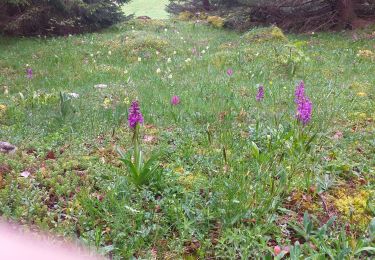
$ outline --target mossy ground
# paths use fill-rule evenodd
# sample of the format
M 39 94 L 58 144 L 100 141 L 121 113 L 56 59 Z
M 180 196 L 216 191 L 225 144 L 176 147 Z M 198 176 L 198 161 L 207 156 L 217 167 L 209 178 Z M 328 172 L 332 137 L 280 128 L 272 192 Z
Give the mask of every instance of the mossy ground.
M 368 223 L 374 216 L 373 193 L 374 186 L 375 80 L 375 64 L 370 53 L 375 52 L 373 40 L 367 38 L 375 29 L 361 32 L 359 40 L 353 40 L 349 32 L 306 35 L 288 35 L 281 41 L 273 39 L 273 29 L 257 29 L 244 36 L 202 23 L 152 20 L 127 22 L 100 33 L 57 38 L 0 38 L 0 139 L 17 145 L 19 149 L 15 155 L 0 155 L 0 213 L 4 218 L 79 240 L 116 259 L 127 259 L 131 257 L 168 259 L 217 257 L 222 259 L 259 258 L 273 253 L 274 244 L 293 246 L 296 240 L 304 244 L 299 257 L 322 256 L 370 257 L 371 253 L 349 246 L 348 241 L 369 241 Z M 130 101 L 139 99 L 145 122 L 142 131 L 143 146 L 146 153 L 160 150 L 167 151 L 159 163 L 163 168 L 163 178 L 156 188 L 137 188 L 129 181 L 127 169 L 120 163 L 116 148 L 120 147 L 127 152 L 132 148 L 132 135 L 127 126 L 127 112 Z M 301 79 L 305 81 L 307 94 L 313 102 L 313 115 L 310 123 L 303 128 L 295 119 L 294 89 Z M 305 210 L 322 221 L 314 221 L 314 231 L 333 215 L 338 218 L 325 237 L 319 237 L 313 232 L 310 239 L 297 234 L 289 223 L 295 221 L 299 225 Z M 60 92 L 80 94 L 66 106 L 61 105 Z M 265 98 L 261 103 L 255 100 L 258 83 L 265 86 Z M 181 105 L 171 107 L 170 100 L 173 95 L 181 96 Z M 28 66 L 34 70 L 33 79 L 27 79 L 25 71 Z M 258 41 L 270 30 L 272 34 L 264 41 Z M 231 77 L 226 74 L 230 67 L 234 72 Z M 99 84 L 105 84 L 107 88 L 93 88 Z M 251 34 L 254 41 L 246 39 Z

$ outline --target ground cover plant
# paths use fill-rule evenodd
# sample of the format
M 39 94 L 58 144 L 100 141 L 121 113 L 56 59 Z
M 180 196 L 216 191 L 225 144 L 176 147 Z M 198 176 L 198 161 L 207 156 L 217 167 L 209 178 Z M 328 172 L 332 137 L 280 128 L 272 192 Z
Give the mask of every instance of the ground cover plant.
M 17 39 L 0 37 L 0 139 L 18 147 L 12 154 L 5 147 L 0 154 L 0 213 L 3 218 L 30 227 L 54 232 L 68 239 L 79 241 L 114 259 L 239 259 L 256 258 L 369 259 L 374 257 L 374 175 L 375 63 L 374 27 L 352 34 L 348 32 L 284 35 L 279 28 L 258 28 L 244 34 L 235 33 L 197 22 L 149 20 L 132 20 L 102 32 L 68 37 Z

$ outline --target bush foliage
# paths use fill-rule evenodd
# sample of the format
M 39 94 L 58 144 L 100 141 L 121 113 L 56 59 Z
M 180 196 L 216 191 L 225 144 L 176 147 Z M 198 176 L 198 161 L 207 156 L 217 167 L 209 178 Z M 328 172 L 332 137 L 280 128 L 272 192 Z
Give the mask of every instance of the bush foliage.
M 5 0 L 0 6 L 0 32 L 11 35 L 64 35 L 92 31 L 107 27 L 115 23 L 122 21 L 125 17 L 120 6 L 130 0 L 106 0 L 102 1 L 98 0 L 73 0 L 69 1 L 59 0 Z

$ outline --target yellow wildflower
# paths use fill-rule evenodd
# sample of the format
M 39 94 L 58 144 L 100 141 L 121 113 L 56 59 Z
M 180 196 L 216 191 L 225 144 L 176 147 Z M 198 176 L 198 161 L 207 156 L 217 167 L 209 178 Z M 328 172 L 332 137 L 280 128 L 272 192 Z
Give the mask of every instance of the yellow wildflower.
M 366 97 L 367 95 L 367 93 L 363 92 L 359 92 L 358 91 L 357 96 L 362 97 Z
M 4 115 L 7 108 L 6 105 L 0 104 L 0 118 Z
M 375 60 L 375 53 L 370 50 L 359 50 L 357 54 L 357 56 L 363 58 L 368 59 Z
M 103 104 L 104 108 L 108 109 L 110 107 L 111 103 L 111 99 L 107 97 L 106 96 L 103 102 Z

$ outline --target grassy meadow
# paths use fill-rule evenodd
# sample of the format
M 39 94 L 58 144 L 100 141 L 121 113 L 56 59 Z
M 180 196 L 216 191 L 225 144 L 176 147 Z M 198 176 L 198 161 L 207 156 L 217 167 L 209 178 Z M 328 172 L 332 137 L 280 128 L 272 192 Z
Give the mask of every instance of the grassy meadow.
M 255 29 L 244 35 L 200 23 L 160 20 L 141 21 L 133 20 L 102 32 L 68 37 L 48 38 L 0 38 L 0 140 L 14 144 L 19 148 L 15 154 L 0 154 L 0 216 L 29 227 L 53 232 L 69 240 L 76 240 L 114 259 L 283 259 L 369 259 L 374 257 L 375 211 L 374 195 L 375 151 L 375 57 L 374 28 L 359 32 L 354 41 L 350 32 L 285 35 L 275 29 Z M 148 185 L 135 185 L 126 166 L 120 160 L 118 149 L 128 152 L 133 150 L 132 131 L 128 126 L 128 110 L 132 100 L 138 100 L 145 121 L 140 128 L 142 148 L 147 159 L 154 151 L 163 153 L 157 162 L 162 174 Z M 295 88 L 303 80 L 313 108 L 311 121 L 304 125 L 296 119 Z M 260 85 L 264 85 L 264 98 L 258 101 L 256 97 Z M 180 97 L 180 104 L 171 105 L 172 96 Z M 26 68 L 32 68 L 32 76 L 27 77 Z
M 167 0 L 134 0 L 129 3 L 125 5 L 124 5 L 123 9 L 126 14 L 135 14 L 136 18 L 138 16 L 148 16 L 154 19 L 166 19 L 170 16 L 169 15 L 165 10 L 165 6 L 170 2 Z

